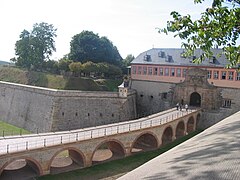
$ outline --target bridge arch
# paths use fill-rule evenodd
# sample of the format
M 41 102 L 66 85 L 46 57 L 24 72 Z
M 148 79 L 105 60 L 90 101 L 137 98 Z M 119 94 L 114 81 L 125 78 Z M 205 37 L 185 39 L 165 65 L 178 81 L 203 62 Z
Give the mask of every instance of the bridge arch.
M 199 129 L 200 127 L 201 114 L 199 112 L 196 117 L 196 129 Z
M 119 159 L 125 157 L 126 152 L 123 144 L 119 140 L 113 139 L 109 139 L 107 140 L 106 140 L 97 145 L 97 146 L 92 153 L 91 160 L 92 164 L 97 164 L 112 160 Z
M 153 133 L 149 131 L 145 132 L 144 132 L 138 135 L 133 142 L 131 148 L 131 153 L 142 151 L 146 151 L 150 150 L 157 149 L 159 145 L 159 141 L 157 136 Z
M 29 176 L 31 176 L 30 178 L 34 177 L 41 176 L 43 175 L 43 171 L 42 167 L 38 161 L 33 158 L 29 157 L 18 157 L 20 158 L 13 159 L 10 161 L 5 163 L 0 170 L 0 180 L 3 175 L 6 176 L 8 176 L 8 172 L 6 171 L 11 171 L 11 177 L 15 172 L 19 177 L 19 172 L 27 171 L 31 171 L 30 172 Z M 9 165 L 11 170 L 6 170 L 6 169 Z M 23 173 L 22 173 L 20 174 L 25 174 Z
M 173 141 L 173 129 L 171 125 L 170 125 L 168 126 L 167 126 L 164 130 L 162 134 L 162 139 L 161 137 L 162 141 L 162 145 L 168 144 L 169 143 Z
M 69 147 L 58 150 L 56 153 L 55 151 L 55 153 L 50 160 L 48 165 L 48 169 L 50 172 L 51 173 L 59 173 L 68 170 L 72 170 L 81 168 L 85 167 L 86 163 L 86 159 L 84 155 L 79 149 L 72 147 Z M 63 153 L 62 155 L 60 154 Z M 58 158 L 56 157 L 59 156 Z
M 195 125 L 194 118 L 192 115 L 191 118 L 190 116 L 187 122 L 187 133 L 193 132 L 195 130 L 194 125 Z
M 179 121 L 176 127 L 176 138 L 179 138 L 185 135 L 185 125 L 183 121 Z

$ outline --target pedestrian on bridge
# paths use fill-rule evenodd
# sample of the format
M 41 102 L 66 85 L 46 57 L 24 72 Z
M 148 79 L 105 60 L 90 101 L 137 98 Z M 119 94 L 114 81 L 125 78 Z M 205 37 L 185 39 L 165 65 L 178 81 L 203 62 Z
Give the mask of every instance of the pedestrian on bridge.
M 177 111 L 179 108 L 179 103 L 177 103 L 176 105 Z
M 186 104 L 185 107 L 186 111 L 188 111 L 188 104 Z

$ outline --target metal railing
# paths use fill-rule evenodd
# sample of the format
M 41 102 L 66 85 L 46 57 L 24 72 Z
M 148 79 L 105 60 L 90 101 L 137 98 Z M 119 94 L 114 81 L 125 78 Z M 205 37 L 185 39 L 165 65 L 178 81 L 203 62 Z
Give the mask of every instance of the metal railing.
M 20 136 L 28 134 L 31 134 L 31 132 L 27 132 L 27 131 L 22 129 L 16 130 L 4 130 L 0 129 L 0 137 L 11 136 Z
M 171 113 L 171 115 L 165 114 L 160 115 L 160 118 L 155 116 L 151 117 L 147 117 L 132 121 L 113 124 L 101 126 L 82 129 L 79 130 L 50 133 L 44 133 L 27 135 L 23 135 L 19 138 L 12 138 L 13 143 L 9 142 L 3 144 L 4 141 L 2 140 L 0 148 L 0 155 L 5 154 L 28 150 L 33 149 L 41 148 L 73 142 L 91 139 L 96 138 L 128 132 L 142 129 L 157 126 L 162 125 L 189 114 L 198 110 L 194 109 L 190 109 L 187 111 L 177 111 Z M 16 143 L 16 140 L 21 142 Z

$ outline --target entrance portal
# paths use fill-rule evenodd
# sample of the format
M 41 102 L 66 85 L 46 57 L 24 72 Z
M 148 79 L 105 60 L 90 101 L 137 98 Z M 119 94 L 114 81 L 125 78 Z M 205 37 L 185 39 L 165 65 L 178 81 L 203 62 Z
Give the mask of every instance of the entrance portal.
M 195 106 L 200 107 L 201 105 L 201 97 L 199 93 L 195 92 L 193 92 L 190 96 L 190 106 Z

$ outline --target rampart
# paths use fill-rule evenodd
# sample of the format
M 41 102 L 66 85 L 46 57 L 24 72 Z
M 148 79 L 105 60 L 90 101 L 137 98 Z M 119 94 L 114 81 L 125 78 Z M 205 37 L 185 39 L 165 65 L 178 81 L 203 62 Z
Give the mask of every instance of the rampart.
M 68 130 L 106 124 L 128 120 L 136 118 L 136 102 L 135 91 L 129 91 L 127 97 L 120 97 L 118 92 L 95 92 L 60 90 L 44 88 L 18 84 L 5 82 L 0 81 L 0 119 L 11 124 L 21 127 L 33 132 L 42 132 L 55 131 Z

